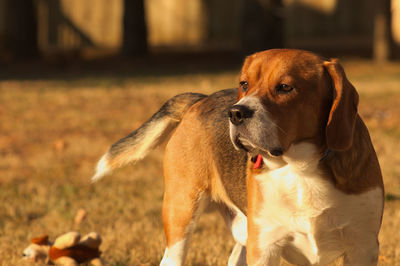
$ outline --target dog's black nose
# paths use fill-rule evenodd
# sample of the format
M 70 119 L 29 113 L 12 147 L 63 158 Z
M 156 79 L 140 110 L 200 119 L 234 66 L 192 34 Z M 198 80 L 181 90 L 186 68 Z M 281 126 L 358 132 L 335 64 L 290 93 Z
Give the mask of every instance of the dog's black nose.
M 233 105 L 229 110 L 228 114 L 231 122 L 233 123 L 231 124 L 237 125 L 242 124 L 245 119 L 253 117 L 254 111 L 243 105 Z

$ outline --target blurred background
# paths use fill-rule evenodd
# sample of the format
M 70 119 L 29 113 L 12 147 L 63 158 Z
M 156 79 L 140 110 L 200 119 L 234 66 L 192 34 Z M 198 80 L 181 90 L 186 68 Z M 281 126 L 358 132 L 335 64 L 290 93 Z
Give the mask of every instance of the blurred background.
M 330 55 L 350 54 L 373 58 L 377 60 L 386 60 L 400 57 L 400 5 L 398 0 L 214 0 L 70 0 L 0 0 L 0 59 L 7 61 L 16 59 L 60 57 L 71 60 L 121 55 L 128 56 L 177 52 L 218 53 L 248 54 L 256 51 L 280 47 L 308 49 Z
M 360 95 L 359 113 L 368 127 L 381 164 L 386 190 L 385 210 L 380 238 L 379 265 L 400 265 L 400 0 L 0 0 L 0 265 L 33 265 L 22 260 L 21 254 L 31 238 L 48 234 L 50 239 L 72 230 L 86 234 L 96 230 L 104 238 L 100 248 L 106 265 L 158 265 L 166 248 L 161 218 L 161 207 L 163 195 L 163 176 L 162 165 L 164 146 L 159 147 L 143 161 L 120 170 L 94 184 L 89 183 L 95 165 L 111 144 L 141 125 L 169 98 L 177 94 L 190 91 L 209 94 L 222 89 L 236 87 L 240 68 L 245 56 L 257 51 L 282 47 L 308 49 L 327 57 L 338 57 Z M 234 243 L 220 216 L 208 211 L 198 222 L 187 258 L 187 265 L 226 265 Z M 85 213 L 84 218 L 75 219 L 77 213 Z M 331 265 L 341 265 L 340 260 Z

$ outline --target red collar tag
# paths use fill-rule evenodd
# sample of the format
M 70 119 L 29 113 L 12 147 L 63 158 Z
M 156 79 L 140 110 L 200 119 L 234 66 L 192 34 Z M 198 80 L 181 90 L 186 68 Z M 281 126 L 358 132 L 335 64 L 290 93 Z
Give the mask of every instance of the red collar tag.
M 262 161 L 262 156 L 259 154 L 258 153 L 256 160 L 256 162 L 254 164 L 253 169 L 257 169 L 261 167 Z

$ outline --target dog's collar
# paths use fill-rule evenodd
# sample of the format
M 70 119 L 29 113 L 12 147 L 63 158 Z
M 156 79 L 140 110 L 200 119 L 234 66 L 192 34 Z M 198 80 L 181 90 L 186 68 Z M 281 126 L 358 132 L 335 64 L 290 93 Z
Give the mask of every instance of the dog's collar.
M 324 154 L 322 156 L 319 161 L 320 162 L 324 161 L 327 157 L 332 151 L 332 150 L 328 148 Z

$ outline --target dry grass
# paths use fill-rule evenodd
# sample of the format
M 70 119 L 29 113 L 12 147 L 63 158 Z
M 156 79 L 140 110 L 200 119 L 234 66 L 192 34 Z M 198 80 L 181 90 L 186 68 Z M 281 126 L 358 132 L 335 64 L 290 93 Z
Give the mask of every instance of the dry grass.
M 125 77 L 118 78 L 97 76 L 71 79 L 28 79 L 23 81 L 8 79 L 0 82 L 0 265 L 22 265 L 21 252 L 28 243 L 30 238 L 46 233 L 53 237 L 71 230 L 77 230 L 83 233 L 97 230 L 102 236 L 104 241 L 101 247 L 106 265 L 157 265 L 161 258 L 165 244 L 161 221 L 161 206 L 163 191 L 162 164 L 162 147 L 151 153 L 145 161 L 121 170 L 92 186 L 89 181 L 95 164 L 111 143 L 124 136 L 147 119 L 166 99 L 180 92 L 192 91 L 208 93 L 235 85 L 237 71 L 228 71 L 215 74 L 190 74 Z M 349 75 L 361 94 L 360 112 L 365 119 L 368 126 L 381 162 L 388 196 L 381 234 L 381 250 L 380 265 L 400 265 L 400 202 L 398 198 L 400 192 L 400 64 L 393 64 L 376 67 L 367 62 L 350 61 L 346 65 Z M 196 230 L 188 257 L 187 265 L 226 265 L 233 242 L 220 217 L 214 213 L 207 213 L 202 217 Z M 74 215 L 80 207 L 88 210 L 88 217 L 79 225 L 73 224 Z

